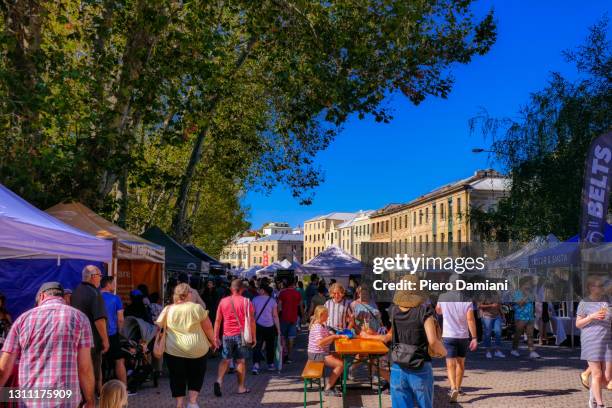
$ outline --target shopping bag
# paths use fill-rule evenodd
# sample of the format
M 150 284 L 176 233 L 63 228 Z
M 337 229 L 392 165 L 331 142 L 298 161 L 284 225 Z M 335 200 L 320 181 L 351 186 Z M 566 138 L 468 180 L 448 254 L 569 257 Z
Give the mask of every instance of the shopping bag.
M 282 368 L 283 350 L 281 336 L 277 336 L 277 342 L 275 352 L 275 364 L 277 368 L 278 371 L 280 372 Z

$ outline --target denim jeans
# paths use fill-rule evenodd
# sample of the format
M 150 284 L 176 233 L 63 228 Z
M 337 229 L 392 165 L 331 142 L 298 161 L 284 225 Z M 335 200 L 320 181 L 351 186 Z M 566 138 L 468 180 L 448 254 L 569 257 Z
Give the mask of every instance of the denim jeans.
M 495 336 L 495 346 L 500 349 L 502 345 L 501 340 L 501 335 L 502 331 L 501 327 L 502 321 L 500 316 L 494 318 L 482 317 L 483 328 L 484 334 L 483 333 L 484 341 L 484 348 L 491 348 L 491 333 L 493 332 Z
M 396 408 L 413 407 L 413 400 L 417 403 L 418 408 L 433 408 L 433 398 L 434 380 L 431 362 L 426 362 L 420 370 L 412 370 L 403 368 L 394 363 L 391 368 L 390 385 L 392 407 Z

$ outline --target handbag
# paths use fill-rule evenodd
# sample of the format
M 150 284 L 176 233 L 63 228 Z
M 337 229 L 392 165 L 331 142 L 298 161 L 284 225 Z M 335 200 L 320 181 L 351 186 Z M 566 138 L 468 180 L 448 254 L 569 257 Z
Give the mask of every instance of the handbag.
M 437 340 L 441 342 L 442 340 L 442 330 L 437 319 L 434 317 L 433 319 L 435 327 L 435 331 Z M 436 353 L 429 344 L 428 347 L 428 354 L 433 358 L 442 358 L 446 356 L 446 353 Z
M 245 347 L 252 343 L 252 337 L 250 333 L 250 327 L 249 328 L 249 340 L 251 341 L 247 341 L 247 337 L 246 328 L 243 328 L 243 327 L 237 314 L 233 301 L 233 299 L 230 299 L 230 303 L 232 307 L 232 310 L 240 328 L 241 340 L 241 346 Z M 248 306 L 245 311 L 245 321 L 246 323 L 250 322 L 246 319 L 251 315 L 246 313 L 249 313 Z M 250 326 L 249 324 L 246 324 L 246 326 Z
M 162 323 L 160 327 L 160 331 L 156 335 L 156 336 L 153 348 L 153 356 L 158 359 L 162 358 L 165 351 L 166 339 L 167 317 L 171 306 L 168 306 L 168 309 L 165 314 Z
M 396 363 L 402 367 L 409 369 L 416 370 L 421 369 L 425 361 L 424 357 L 418 355 L 418 346 L 397 342 L 397 328 L 395 323 L 394 325 L 394 320 L 395 310 L 392 312 L 391 321 L 393 329 L 392 334 L 392 346 L 390 350 L 390 358 L 391 362 Z
M 250 321 L 251 323 L 251 316 L 249 304 L 249 300 L 245 298 L 244 300 L 245 314 L 245 322 L 244 335 L 244 339 L 247 344 L 252 344 L 253 342 L 253 335 L 251 326 Z

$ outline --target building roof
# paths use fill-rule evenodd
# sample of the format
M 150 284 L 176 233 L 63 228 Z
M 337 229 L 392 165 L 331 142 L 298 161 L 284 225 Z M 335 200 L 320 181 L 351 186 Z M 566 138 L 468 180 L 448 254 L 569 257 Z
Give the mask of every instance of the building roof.
M 342 228 L 346 228 L 351 226 L 357 221 L 361 218 L 362 219 L 366 217 L 369 217 L 373 212 L 374 214 L 374 210 L 367 210 L 365 211 L 360 211 L 356 213 L 354 213 L 354 217 L 338 225 L 336 228 L 340 229 Z
M 355 217 L 356 213 L 338 212 L 333 212 L 328 214 L 315 217 L 305 221 L 305 222 L 309 222 L 328 219 L 346 221 L 351 219 Z
M 396 211 L 400 208 L 405 206 L 405 204 L 395 203 L 390 203 L 392 204 L 388 204 L 384 207 L 375 211 L 371 214 L 370 213 L 370 218 L 380 217 L 383 216 L 387 215 Z
M 256 240 L 256 237 L 250 236 L 248 237 L 241 237 L 236 240 L 235 240 L 234 244 L 246 244 Z
M 509 185 L 509 179 L 502 174 L 492 169 L 488 169 L 484 170 L 478 170 L 471 176 L 448 184 L 440 187 L 409 202 L 408 202 L 406 206 L 413 206 L 422 202 L 462 189 L 493 190 L 503 191 L 508 189 Z
M 509 190 L 510 179 L 506 176 L 492 169 L 487 169 L 483 170 L 477 170 L 472 176 L 444 185 L 414 199 L 404 204 L 390 204 L 379 210 L 370 216 L 372 218 L 396 213 L 410 207 L 418 205 L 424 202 L 463 189 L 503 191 Z
M 271 234 L 271 235 L 263 237 L 257 240 L 256 242 L 271 241 L 299 241 L 303 242 L 304 238 L 303 234 Z

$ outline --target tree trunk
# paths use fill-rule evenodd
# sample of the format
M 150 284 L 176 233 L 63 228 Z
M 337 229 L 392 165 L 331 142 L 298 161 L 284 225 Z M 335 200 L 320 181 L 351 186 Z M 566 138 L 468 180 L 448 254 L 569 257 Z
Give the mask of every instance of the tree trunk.
M 209 124 L 199 132 L 195 142 L 189 162 L 182 178 L 179 193 L 175 207 L 175 213 L 172 224 L 172 235 L 177 241 L 182 242 L 188 240 L 187 227 L 186 223 L 187 219 L 187 207 L 190 189 L 197 165 L 199 164 L 202 156 L 203 143 L 210 130 L 210 125 L 220 101 L 220 97 L 215 96 L 212 101 L 209 116 Z M 254 46 L 256 42 L 255 38 L 251 37 L 236 62 L 235 68 L 229 76 L 231 78 L 240 70 Z
M 121 171 L 121 175 L 119 179 L 119 210 L 118 225 L 122 228 L 126 228 L 127 221 L 128 205 L 128 172 L 127 167 Z
M 209 131 L 209 125 L 206 128 L 201 130 L 198 135 L 195 142 L 190 159 L 185 172 L 182 178 L 179 193 L 175 207 L 176 214 L 173 218 L 172 229 L 172 236 L 179 242 L 184 242 L 188 239 L 186 220 L 187 220 L 186 213 L 190 188 L 194 177 L 196 168 L 201 159 L 204 141 Z

